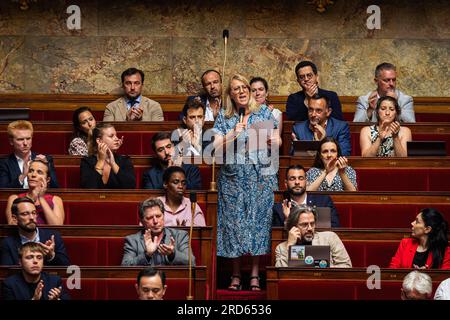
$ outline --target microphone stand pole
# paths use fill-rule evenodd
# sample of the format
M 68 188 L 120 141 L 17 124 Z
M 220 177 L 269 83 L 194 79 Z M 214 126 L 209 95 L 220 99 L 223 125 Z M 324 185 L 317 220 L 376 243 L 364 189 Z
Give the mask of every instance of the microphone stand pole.
M 194 214 L 195 212 L 197 199 L 196 198 L 196 193 L 192 192 L 190 193 L 191 207 L 191 220 L 189 234 L 189 251 L 188 255 L 189 275 L 189 283 L 188 296 L 185 298 L 188 300 L 193 300 L 192 289 L 192 240 L 194 221 Z

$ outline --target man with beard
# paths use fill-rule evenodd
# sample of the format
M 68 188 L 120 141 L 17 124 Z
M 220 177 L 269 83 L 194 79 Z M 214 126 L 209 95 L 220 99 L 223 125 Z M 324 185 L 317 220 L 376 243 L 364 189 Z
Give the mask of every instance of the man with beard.
M 60 276 L 52 275 L 42 271 L 44 263 L 44 257 L 46 254 L 44 248 L 37 243 L 33 242 L 28 242 L 19 248 L 19 263 L 22 269 L 21 273 L 6 278 L 3 283 L 3 300 L 68 300 L 70 297 L 63 288 L 62 282 Z
M 205 117 L 204 121 L 214 121 L 217 116 L 222 105 L 221 96 L 222 98 L 222 79 L 220 73 L 213 69 L 209 69 L 202 74 L 201 79 L 203 90 L 199 95 L 195 96 L 189 96 L 186 102 L 187 103 L 196 98 L 200 98 L 201 102 L 206 106 Z M 184 115 L 180 114 L 180 119 L 183 119 Z
M 286 229 L 289 233 L 288 236 L 288 240 L 281 243 L 277 246 L 275 251 L 276 259 L 275 267 L 288 267 L 288 255 L 289 247 L 293 245 L 325 245 L 330 246 L 330 266 L 336 268 L 351 268 L 352 264 L 349 256 L 342 242 L 336 233 L 331 231 L 315 232 L 316 212 L 315 208 L 307 206 L 302 206 L 293 208 L 287 220 Z
M 298 82 L 302 89 L 302 90 L 296 93 L 289 95 L 286 104 L 286 115 L 289 120 L 300 121 L 304 121 L 308 119 L 308 110 L 310 99 L 315 95 L 319 94 L 326 97 L 330 101 L 331 117 L 341 120 L 344 120 L 342 112 L 342 108 L 336 92 L 322 89 L 318 87 L 319 79 L 317 67 L 315 64 L 310 61 L 302 61 L 295 67 L 295 74 Z
M 331 210 L 331 226 L 336 228 L 340 226 L 338 213 L 331 198 L 327 195 L 314 194 L 306 192 L 306 173 L 304 167 L 300 165 L 292 165 L 287 169 L 285 183 L 286 192 L 288 196 L 286 198 L 283 202 L 274 204 L 273 209 L 273 219 L 272 226 L 284 226 L 287 219 L 292 208 L 304 205 L 320 207 L 329 207 Z
M 34 242 L 39 244 L 43 251 L 44 255 L 44 265 L 63 266 L 70 265 L 69 259 L 67 255 L 64 243 L 59 233 L 53 230 L 37 228 L 36 218 L 37 216 L 35 204 L 32 199 L 25 197 L 14 199 L 11 209 L 13 221 L 18 227 L 18 231 L 16 235 L 5 238 L 2 243 L 0 250 L 1 250 L 0 265 L 15 265 L 19 264 L 19 248 L 24 244 L 28 242 Z
M 336 119 L 330 116 L 332 111 L 330 105 L 330 101 L 325 95 L 318 94 L 311 97 L 309 101 L 308 112 L 308 120 L 303 122 L 297 123 L 293 126 L 292 138 L 293 140 L 314 141 L 320 141 L 327 137 L 333 137 L 339 144 L 343 156 L 351 156 L 351 138 L 349 124 L 345 121 Z M 291 154 L 294 152 L 291 149 Z
M 197 166 L 189 164 L 181 164 L 183 158 L 179 157 L 175 157 L 175 147 L 171 140 L 171 134 L 168 132 L 157 132 L 152 139 L 152 148 L 156 155 L 152 167 L 143 174 L 143 189 L 163 189 L 163 175 L 166 168 L 173 166 L 181 166 L 186 174 L 187 189 L 191 190 L 196 189 L 201 189 L 202 184 L 201 181 L 200 171 Z
M 28 176 L 29 164 L 31 160 L 41 160 L 48 163 L 50 181 L 49 188 L 59 188 L 52 156 L 40 154 L 31 151 L 32 145 L 33 127 L 31 122 L 24 120 L 17 120 L 9 124 L 7 130 L 10 145 L 13 147 L 13 153 L 8 156 L 7 158 L 0 162 L 0 188 L 19 188 L 28 189 Z
M 144 82 L 144 72 L 135 68 L 129 68 L 122 73 L 121 77 L 122 85 L 125 95 L 110 103 L 107 106 L 104 113 L 103 121 L 164 121 L 163 112 L 159 103 L 141 95 Z

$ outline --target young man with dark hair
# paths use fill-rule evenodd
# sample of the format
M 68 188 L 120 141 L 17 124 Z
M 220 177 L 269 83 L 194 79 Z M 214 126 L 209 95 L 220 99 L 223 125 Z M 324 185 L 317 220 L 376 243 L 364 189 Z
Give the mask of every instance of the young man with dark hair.
M 273 209 L 273 219 L 272 226 L 284 226 L 287 219 L 292 208 L 304 205 L 320 207 L 329 207 L 331 210 L 331 227 L 340 227 L 339 216 L 334 204 L 330 196 L 306 192 L 306 172 L 303 166 L 299 165 L 292 165 L 286 170 L 285 185 L 287 190 L 288 198 L 281 203 L 274 204 Z
M 167 288 L 166 281 L 166 277 L 164 271 L 156 270 L 151 267 L 147 267 L 139 272 L 135 286 L 138 296 L 139 300 L 163 300 Z
M 302 89 L 301 91 L 289 95 L 286 104 L 286 115 L 289 120 L 300 121 L 304 121 L 308 119 L 308 108 L 311 97 L 318 94 L 327 97 L 330 103 L 331 117 L 341 120 L 343 120 L 342 107 L 336 92 L 322 89 L 318 87 L 319 80 L 318 71 L 316 65 L 310 61 L 300 61 L 295 68 L 295 73 L 297 81 Z
M 16 235 L 7 237 L 2 241 L 0 251 L 0 265 L 15 265 L 19 264 L 18 249 L 24 244 L 28 242 L 34 242 L 41 247 L 44 253 L 44 265 L 63 266 L 71 265 L 67 255 L 64 243 L 58 231 L 48 229 L 38 228 L 36 220 L 37 217 L 36 208 L 32 199 L 25 197 L 14 199 L 11 209 L 12 217 L 17 226 L 18 231 Z
M 123 72 L 121 76 L 122 86 L 125 95 L 107 105 L 104 114 L 103 121 L 164 121 L 162 108 L 159 103 L 141 95 L 144 82 L 144 72 L 135 68 L 129 68 Z
M 156 155 L 152 167 L 143 174 L 143 189 L 163 189 L 163 176 L 164 172 L 167 168 L 175 165 L 177 166 L 181 166 L 186 173 L 187 189 L 191 190 L 196 189 L 201 189 L 202 185 L 201 180 L 200 171 L 198 167 L 191 164 L 181 164 L 182 160 L 182 157 L 175 158 L 175 148 L 173 143 L 171 140 L 171 134 L 168 132 L 158 132 L 152 137 L 151 146 Z

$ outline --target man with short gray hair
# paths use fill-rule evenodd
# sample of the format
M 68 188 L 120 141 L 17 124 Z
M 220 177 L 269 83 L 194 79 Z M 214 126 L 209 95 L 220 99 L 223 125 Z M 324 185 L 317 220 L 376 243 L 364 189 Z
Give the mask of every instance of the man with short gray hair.
M 126 266 L 139 265 L 187 265 L 189 257 L 189 236 L 187 231 L 164 227 L 164 205 L 161 200 L 154 198 L 149 198 L 141 203 L 139 209 L 139 216 L 141 224 L 144 226 L 144 230 L 132 235 L 127 236 L 125 239 L 123 260 L 121 264 Z M 192 255 L 193 266 L 195 266 L 195 257 Z
M 416 123 L 413 102 L 413 98 L 410 96 L 405 94 L 396 88 L 396 68 L 393 64 L 384 62 L 380 64 L 376 67 L 374 80 L 377 85 L 377 89 L 368 93 L 367 95 L 358 97 L 356 109 L 353 122 L 377 122 L 377 115 L 375 111 L 378 99 L 385 96 L 390 96 L 396 99 L 402 112 L 398 115 L 400 122 Z
M 404 279 L 402 284 L 401 295 L 401 300 L 426 300 L 430 299 L 432 292 L 432 279 L 428 274 L 417 271 L 412 271 L 406 275 Z

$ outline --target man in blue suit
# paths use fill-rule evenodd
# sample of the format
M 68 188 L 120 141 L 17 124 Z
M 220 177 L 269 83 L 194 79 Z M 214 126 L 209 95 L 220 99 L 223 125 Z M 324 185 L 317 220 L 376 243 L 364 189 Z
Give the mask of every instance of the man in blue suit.
M 314 140 L 319 141 L 327 137 L 332 137 L 336 139 L 340 146 L 343 156 L 351 156 L 351 142 L 350 129 L 347 122 L 330 117 L 331 112 L 330 103 L 327 97 L 319 94 L 318 94 L 310 98 L 308 110 L 308 120 L 300 123 L 296 123 L 293 127 L 293 140 L 305 140 L 309 141 Z
M 320 207 L 327 207 L 331 208 L 331 226 L 336 228 L 340 226 L 338 213 L 331 198 L 327 195 L 321 195 L 309 193 L 306 192 L 306 173 L 304 167 L 300 165 L 292 165 L 287 170 L 286 175 L 285 186 L 289 195 L 289 200 L 284 200 L 284 203 L 276 203 L 273 207 L 273 226 L 283 226 L 290 212 L 290 207 L 295 206 L 306 205 Z
M 32 242 L 28 242 L 21 247 L 19 253 L 20 260 L 19 262 L 22 269 L 21 273 L 6 278 L 3 283 L 3 300 L 68 300 L 70 297 L 63 288 L 62 282 L 60 277 L 42 272 L 45 253 L 43 248 L 37 243 Z
M 14 199 L 11 209 L 13 221 L 17 221 L 18 230 L 17 234 L 5 238 L 2 242 L 0 249 L 1 254 L 0 259 L 0 265 L 18 265 L 20 260 L 18 252 L 20 247 L 27 242 L 35 242 L 41 247 L 44 253 L 44 261 L 45 265 L 62 266 L 66 266 L 70 264 L 63 241 L 60 235 L 57 231 L 46 229 L 38 229 L 36 221 L 36 209 L 32 199 L 25 197 Z
M 306 121 L 308 118 L 308 107 L 310 98 L 315 95 L 318 94 L 325 96 L 329 99 L 331 110 L 332 108 L 331 116 L 336 119 L 343 120 L 342 107 L 336 92 L 322 89 L 318 87 L 318 83 L 319 79 L 318 72 L 316 65 L 310 61 L 302 61 L 295 67 L 295 74 L 298 82 L 302 89 L 302 90 L 296 93 L 289 95 L 286 104 L 286 113 L 287 119 L 295 121 Z
M 54 166 L 52 157 L 48 155 L 37 154 L 37 153 L 31 151 L 32 144 L 33 128 L 31 122 L 24 120 L 17 120 L 9 124 L 7 130 L 11 146 L 13 146 L 14 152 L 0 162 L 0 188 L 28 188 L 28 178 L 27 178 L 29 163 L 32 160 L 38 159 L 48 163 L 50 179 L 49 188 L 57 188 L 59 187 L 56 175 L 56 171 Z

